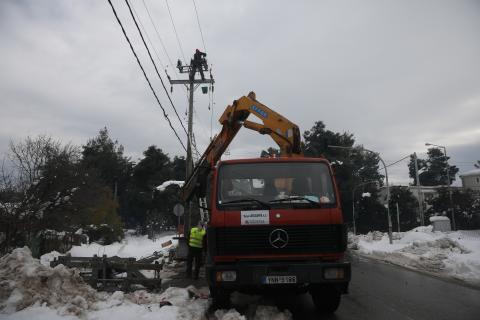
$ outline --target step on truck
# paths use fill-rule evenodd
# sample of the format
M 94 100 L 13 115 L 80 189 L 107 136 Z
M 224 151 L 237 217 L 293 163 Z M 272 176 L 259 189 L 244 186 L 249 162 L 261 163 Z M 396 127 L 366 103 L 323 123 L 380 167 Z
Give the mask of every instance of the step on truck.
M 182 197 L 186 202 L 194 197 L 206 199 L 208 213 L 207 220 L 207 244 L 206 275 L 214 307 L 227 307 L 231 293 L 235 291 L 260 293 L 309 292 L 318 311 L 327 313 L 334 312 L 339 306 L 342 294 L 347 293 L 351 274 L 350 263 L 345 260 L 347 232 L 343 219 L 338 190 L 330 164 L 326 159 L 304 157 L 301 148 L 299 128 L 287 119 L 256 100 L 255 94 L 251 92 L 237 100 L 227 107 L 220 119 L 222 130 L 212 141 L 194 168 L 182 189 Z M 243 159 L 220 161 L 222 155 L 242 126 L 271 136 L 279 147 L 279 155 L 252 159 Z M 251 114 L 255 115 L 262 123 L 246 120 Z

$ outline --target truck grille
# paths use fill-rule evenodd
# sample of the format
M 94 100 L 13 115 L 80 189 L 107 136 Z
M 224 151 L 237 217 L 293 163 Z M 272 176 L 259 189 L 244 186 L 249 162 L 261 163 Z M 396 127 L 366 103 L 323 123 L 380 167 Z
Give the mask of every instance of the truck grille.
M 295 253 L 318 253 L 341 252 L 345 250 L 346 242 L 346 237 L 344 225 L 289 225 L 287 226 L 255 226 L 216 228 L 214 234 L 216 251 L 218 255 L 251 254 L 272 254 Z M 270 233 L 276 229 L 283 229 L 288 235 L 288 242 L 284 248 L 275 248 L 270 242 Z

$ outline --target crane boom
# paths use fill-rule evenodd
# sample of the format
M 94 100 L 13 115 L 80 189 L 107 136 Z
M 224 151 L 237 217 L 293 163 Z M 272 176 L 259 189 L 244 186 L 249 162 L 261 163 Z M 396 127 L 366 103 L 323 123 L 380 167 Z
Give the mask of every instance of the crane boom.
M 280 156 L 285 157 L 296 157 L 303 156 L 300 143 L 300 132 L 298 126 L 293 123 L 284 117 L 256 100 L 256 96 L 254 92 L 250 92 L 247 96 L 244 96 L 237 100 L 233 101 L 232 105 L 227 106 L 219 121 L 222 125 L 222 130 L 211 142 L 205 151 L 191 174 L 187 179 L 182 189 L 182 197 L 185 201 L 191 198 L 197 188 L 203 195 L 204 186 L 204 182 L 212 167 L 215 165 L 234 138 L 242 126 L 260 133 L 270 135 L 280 148 Z M 264 123 L 262 124 L 247 120 L 250 114 L 257 116 Z

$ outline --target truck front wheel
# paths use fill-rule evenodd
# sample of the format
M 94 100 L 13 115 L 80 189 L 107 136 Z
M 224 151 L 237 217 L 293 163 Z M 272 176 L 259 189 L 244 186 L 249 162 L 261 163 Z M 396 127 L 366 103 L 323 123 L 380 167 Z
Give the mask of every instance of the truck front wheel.
M 216 288 L 212 286 L 210 286 L 210 295 L 212 299 L 212 303 L 211 307 L 213 310 L 222 309 L 228 309 L 230 306 L 230 296 L 231 292 L 223 289 Z
M 333 287 L 329 287 L 325 286 L 326 287 L 321 287 L 311 288 L 310 292 L 314 304 L 318 311 L 325 314 L 334 312 L 338 309 L 341 299 L 341 293 L 337 289 Z

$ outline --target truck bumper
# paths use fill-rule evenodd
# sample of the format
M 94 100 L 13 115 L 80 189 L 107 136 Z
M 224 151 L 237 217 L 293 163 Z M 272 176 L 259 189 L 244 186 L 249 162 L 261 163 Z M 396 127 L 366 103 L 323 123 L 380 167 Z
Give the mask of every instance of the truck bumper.
M 351 276 L 350 262 L 292 262 L 288 261 L 284 262 L 256 262 L 247 261 L 243 262 L 218 264 L 206 264 L 206 274 L 207 280 L 211 288 L 233 291 L 270 290 L 285 289 L 289 290 L 294 289 L 301 291 L 306 291 L 314 287 L 326 286 L 335 288 L 341 293 L 348 293 L 348 286 Z M 295 277 L 295 283 L 278 283 L 272 284 L 267 281 L 268 277 L 290 278 Z M 234 281 L 224 281 L 219 276 L 219 272 L 234 271 L 236 276 Z M 339 271 L 338 275 L 342 275 L 332 279 L 332 273 L 333 269 Z

